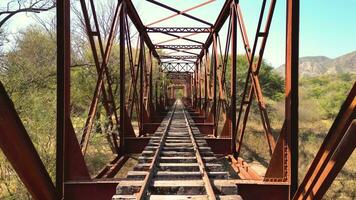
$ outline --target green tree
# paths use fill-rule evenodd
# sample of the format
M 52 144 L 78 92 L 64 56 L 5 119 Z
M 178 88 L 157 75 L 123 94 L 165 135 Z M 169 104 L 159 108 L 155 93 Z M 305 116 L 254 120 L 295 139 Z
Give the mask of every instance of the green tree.
M 56 43 L 51 38 L 38 28 L 34 27 L 20 33 L 17 38 L 17 42 L 14 49 L 6 54 L 4 64 L 6 67 L 1 73 L 0 77 L 12 100 L 20 117 L 26 128 L 43 162 L 52 178 L 54 178 L 55 170 L 55 152 L 56 92 Z M 11 199 L 28 199 L 29 197 L 24 187 L 16 177 L 14 172 L 3 173 L 12 168 L 4 164 L 4 168 L 0 169 L 5 171 L 0 172 L 0 176 L 8 176 L 12 177 L 9 186 L 4 185 L 0 186 L 6 188 L 5 193 L 1 193 L 0 198 L 7 198 L 6 195 Z M 3 164 L 3 156 L 0 160 L 2 166 Z
M 258 77 L 259 77 L 261 88 L 263 92 L 264 97 L 274 100 L 280 100 L 283 95 L 284 91 L 284 83 L 283 78 L 279 76 L 276 72 L 273 71 L 273 67 L 264 61 L 262 61 Z M 237 90 L 240 98 L 242 92 L 243 92 L 246 80 L 249 64 L 246 56 L 242 55 L 238 55 L 237 60 Z M 226 74 L 227 88 L 230 92 L 231 70 L 231 63 L 232 57 L 231 59 L 231 55 L 228 60 L 228 66 L 226 70 Z M 251 78 L 250 81 L 251 83 Z

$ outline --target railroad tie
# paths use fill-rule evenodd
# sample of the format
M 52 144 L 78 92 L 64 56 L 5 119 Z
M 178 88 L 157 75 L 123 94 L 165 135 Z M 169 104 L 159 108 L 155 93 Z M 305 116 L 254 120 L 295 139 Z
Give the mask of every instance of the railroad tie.
M 163 200 L 206 199 L 210 200 L 219 199 L 228 200 L 232 199 L 237 200 L 242 199 L 237 193 L 237 187 L 234 181 L 230 177 L 229 172 L 224 168 L 222 163 L 218 160 L 197 128 L 190 125 L 191 119 L 189 113 L 185 111 L 182 101 L 178 100 L 164 119 L 159 127 L 152 137 L 139 158 L 139 163 L 135 166 L 133 171 L 129 171 L 126 178 L 118 183 L 116 193 L 113 197 L 112 200 L 125 199 L 151 199 Z

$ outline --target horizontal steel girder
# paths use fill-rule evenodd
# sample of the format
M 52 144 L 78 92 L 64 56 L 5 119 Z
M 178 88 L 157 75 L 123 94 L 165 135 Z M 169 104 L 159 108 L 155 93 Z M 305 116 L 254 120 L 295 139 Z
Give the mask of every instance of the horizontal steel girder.
M 167 72 L 167 77 L 171 80 L 180 80 L 189 81 L 192 77 L 192 73 L 190 72 Z
M 181 60 L 188 59 L 196 59 L 199 57 L 197 56 L 184 56 L 172 55 L 168 56 L 170 55 L 166 56 L 160 56 L 161 59 L 177 59 Z
M 195 67 L 195 64 L 189 63 L 161 63 L 161 67 L 163 72 L 193 72 Z
M 155 48 L 158 49 L 202 49 L 203 47 L 203 45 L 155 45 Z
M 208 33 L 212 32 L 212 30 L 211 28 L 193 27 L 146 27 L 146 31 L 149 33 L 163 33 L 161 32 L 168 33 Z

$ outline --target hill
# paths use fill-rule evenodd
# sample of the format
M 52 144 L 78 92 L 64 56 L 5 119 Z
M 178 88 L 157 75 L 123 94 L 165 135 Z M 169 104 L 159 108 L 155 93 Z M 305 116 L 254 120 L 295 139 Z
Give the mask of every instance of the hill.
M 317 56 L 301 57 L 299 60 L 300 72 L 300 76 L 313 77 L 322 75 L 342 73 L 356 73 L 356 51 L 349 53 L 344 55 L 333 59 L 323 56 Z M 282 65 L 274 70 L 282 76 L 284 76 L 285 65 Z

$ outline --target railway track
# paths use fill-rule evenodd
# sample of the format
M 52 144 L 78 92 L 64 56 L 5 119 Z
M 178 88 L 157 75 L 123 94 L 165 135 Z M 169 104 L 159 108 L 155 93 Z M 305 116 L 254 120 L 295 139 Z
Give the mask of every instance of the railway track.
M 170 199 L 174 200 L 195 199 L 205 199 L 209 200 L 222 199 L 226 200 L 235 199 L 243 199 L 237 193 L 237 188 L 235 180 L 231 179 L 228 172 L 215 156 L 206 142 L 202 135 L 196 127 L 190 125 L 191 118 L 188 112 L 185 111 L 181 101 L 177 101 L 171 110 L 162 122 L 160 126 L 152 137 L 139 158 L 139 162 L 136 166 L 133 171 L 128 172 L 127 178 L 119 182 L 116 193 L 113 197 L 113 200 L 124 199 L 144 199 L 161 200 Z

